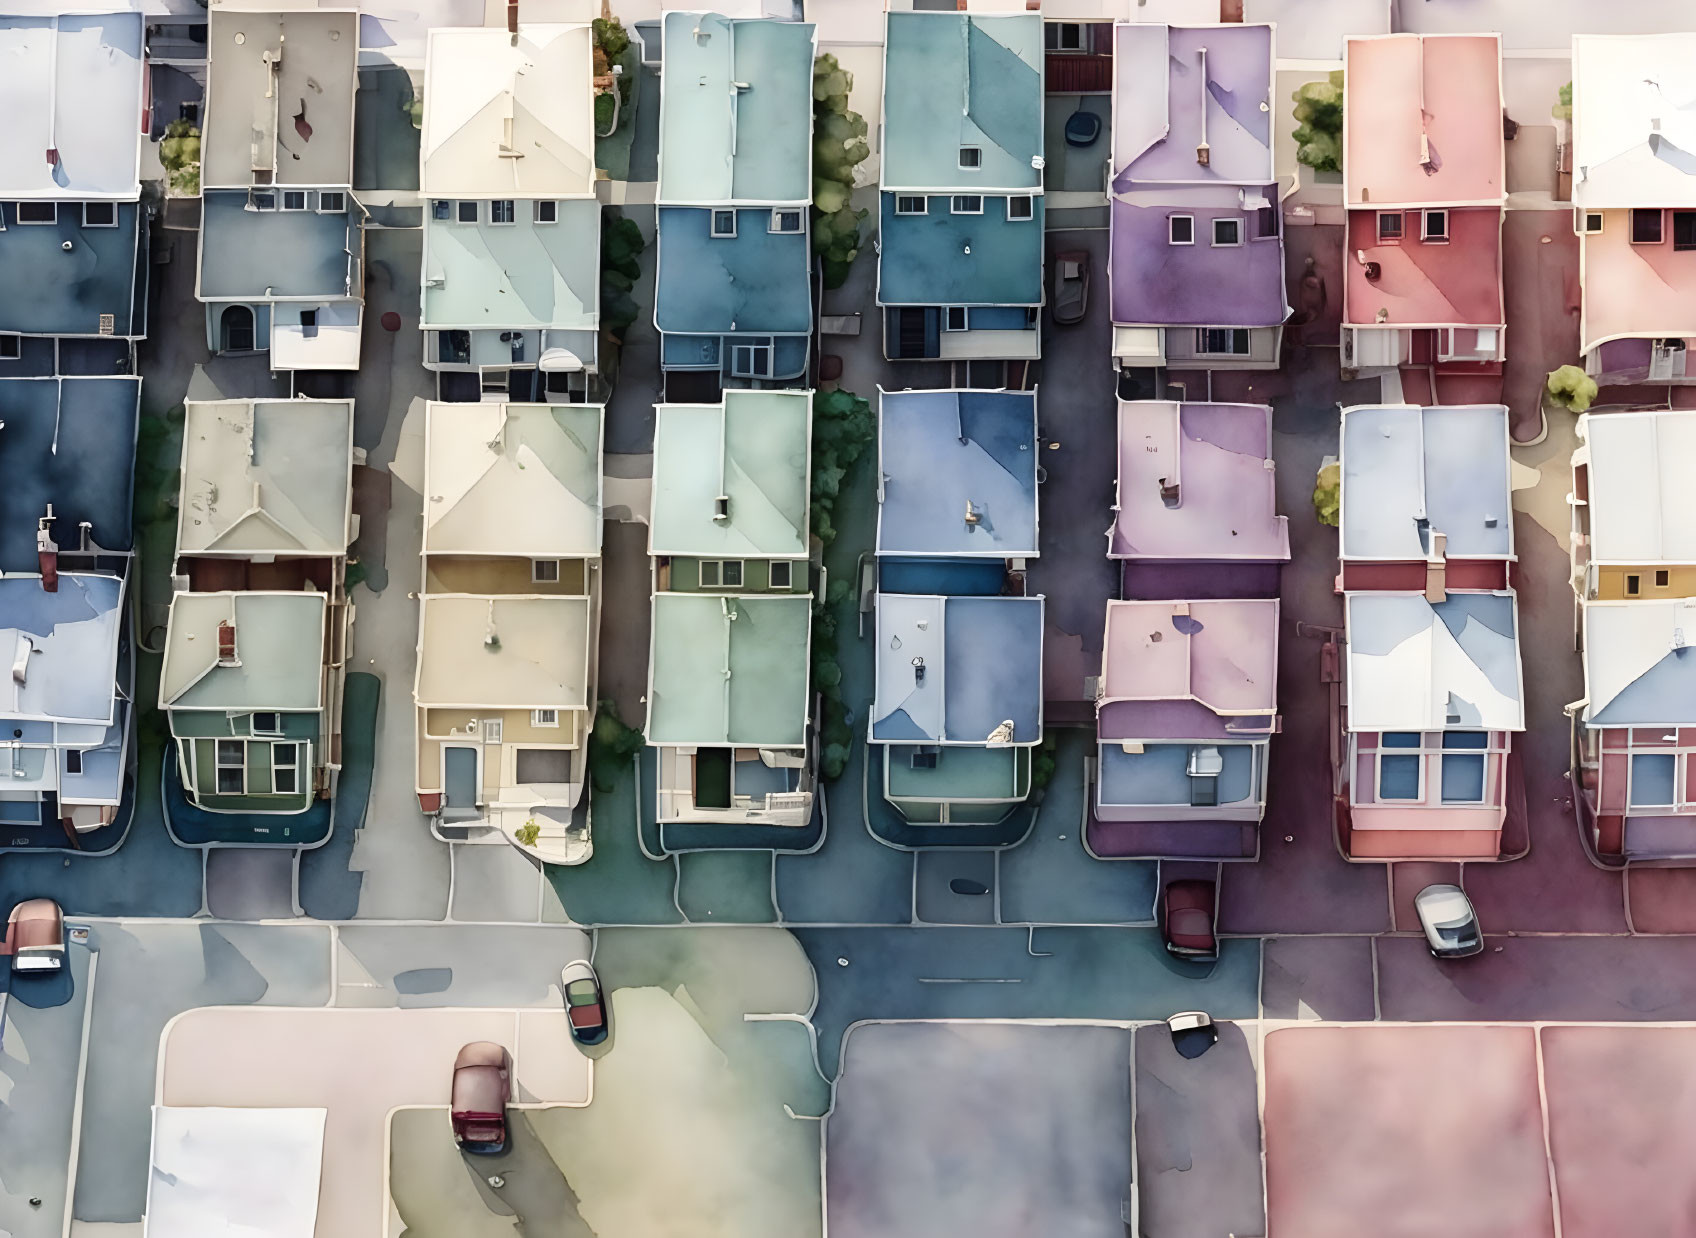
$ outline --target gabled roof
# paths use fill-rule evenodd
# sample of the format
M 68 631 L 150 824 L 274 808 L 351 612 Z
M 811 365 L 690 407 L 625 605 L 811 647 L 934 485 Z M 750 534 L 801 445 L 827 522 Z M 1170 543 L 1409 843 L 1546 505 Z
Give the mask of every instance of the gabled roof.
M 1408 404 L 1346 407 L 1342 416 L 1340 543 L 1343 560 L 1417 560 L 1431 554 L 1431 533 L 1445 533 L 1448 558 L 1510 558 L 1514 557 L 1506 407 L 1498 405 L 1421 407 Z
M 798 746 L 804 742 L 809 710 L 811 599 L 807 596 L 728 596 L 690 593 L 661 593 L 654 595 L 646 736 L 653 744 L 734 744 L 752 746 Z
M 1512 592 L 1450 592 L 1443 602 L 1432 604 L 1420 593 L 1377 591 L 1345 594 L 1348 729 L 1352 732 L 1385 731 L 1433 731 L 1451 728 L 1517 731 L 1524 729 L 1524 702 L 1518 641 L 1516 600 Z
M 731 19 L 715 13 L 674 11 L 664 15 L 660 108 L 658 202 L 671 204 L 808 203 L 811 197 L 812 81 L 816 43 L 813 25 L 764 19 Z
M 1005 721 L 1013 723 L 1009 743 L 1023 746 L 1041 741 L 1042 693 L 1043 597 L 918 595 L 881 593 L 876 598 L 876 688 L 870 727 L 871 742 L 983 746 Z
M 426 410 L 423 550 L 424 554 L 494 555 L 538 558 L 595 557 L 600 554 L 602 530 L 602 405 L 429 403 Z
M 1278 599 L 1224 599 L 1189 601 L 1108 601 L 1099 703 L 1105 705 L 1121 701 L 1195 701 L 1221 717 L 1261 717 L 1276 713 Z
M 650 554 L 720 558 L 806 558 L 808 550 L 811 420 L 811 391 L 728 390 L 718 405 L 656 405 Z M 717 517 L 719 498 L 727 499 L 724 518 Z
M 1696 60 L 1696 32 L 1670 31 L 1651 35 L 1575 35 L 1572 41 L 1572 197 L 1579 208 L 1696 207 L 1696 82 L 1690 71 Z
M 880 555 L 1013 558 L 1038 555 L 1036 391 L 939 390 L 886 392 L 879 389 L 879 448 L 880 496 L 877 551 Z
M 178 592 L 171 601 L 159 697 L 161 709 L 308 711 L 321 707 L 327 595 L 315 592 Z M 236 665 L 219 664 L 219 628 L 227 622 L 235 626 Z
M 139 167 L 145 82 L 143 14 L 136 12 L 0 17 L 0 115 L 0 199 L 136 200 L 141 192 Z
M 525 25 L 520 26 L 516 39 L 503 28 L 432 28 L 427 41 L 421 148 L 421 192 L 434 196 L 592 198 L 595 176 L 591 29 L 585 25 Z
M 178 555 L 228 555 L 341 556 L 347 551 L 351 528 L 351 459 L 353 408 L 351 401 L 315 400 L 266 401 L 235 400 L 187 403 L 177 541 Z
M 1043 155 L 1043 20 L 1038 13 L 990 16 L 930 11 L 891 11 L 886 15 L 881 182 L 883 190 L 926 190 L 967 192 L 1042 191 L 1042 172 L 1031 162 Z M 960 148 L 975 147 L 982 153 L 977 170 L 961 169 Z
M 8 672 L 0 678 L 0 719 L 107 725 L 115 719 L 115 688 L 120 636 L 123 630 L 124 578 L 115 575 L 61 572 L 56 593 L 44 590 L 39 579 L 31 577 L 0 577 L 0 659 Z M 22 683 L 12 668 L 24 667 Z
M 1583 610 L 1585 701 L 1581 718 L 1592 726 L 1696 726 L 1696 652 L 1688 643 L 1696 628 L 1696 599 L 1666 599 L 1585 603 Z
M 1696 564 L 1696 487 L 1696 410 L 1646 410 L 1581 416 L 1576 430 L 1583 445 L 1575 455 L 1588 462 L 1589 561 L 1595 563 L 1642 564 L 1661 563 Z
M 585 596 L 481 596 L 428 593 L 421 598 L 417 672 L 414 687 L 414 702 L 421 707 L 485 709 L 500 708 L 582 710 L 588 707 L 590 644 L 590 599 Z

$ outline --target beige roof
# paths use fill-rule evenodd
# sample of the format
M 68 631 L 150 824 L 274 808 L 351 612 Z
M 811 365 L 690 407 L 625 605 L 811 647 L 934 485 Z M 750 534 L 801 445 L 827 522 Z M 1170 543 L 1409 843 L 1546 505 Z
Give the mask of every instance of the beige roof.
M 421 189 L 426 195 L 474 197 L 593 197 L 595 173 L 592 92 L 591 30 L 586 25 L 525 25 L 514 40 L 505 29 L 447 28 L 430 30 L 427 44 L 421 147 Z
M 583 709 L 587 707 L 590 603 L 587 597 L 545 596 L 475 596 L 454 594 L 422 597 L 415 702 L 422 707 L 452 708 Z
M 596 405 L 430 403 L 427 408 L 423 553 L 544 557 L 595 557 L 601 547 L 601 435 L 603 407 Z
M 345 553 L 350 539 L 352 402 L 315 400 L 263 401 L 236 400 L 187 403 L 177 539 L 177 554 L 338 556 Z
M 208 74 L 206 119 L 202 136 L 202 186 L 213 188 L 268 184 L 306 186 L 351 186 L 352 174 L 353 119 L 359 22 L 357 9 L 330 9 L 307 5 L 299 8 L 273 7 L 263 12 L 214 7 L 208 15 Z

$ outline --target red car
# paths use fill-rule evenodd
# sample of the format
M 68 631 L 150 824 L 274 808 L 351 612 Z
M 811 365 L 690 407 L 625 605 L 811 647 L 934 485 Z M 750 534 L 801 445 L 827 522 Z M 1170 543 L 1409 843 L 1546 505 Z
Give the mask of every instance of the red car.
M 1164 887 L 1161 898 L 1160 919 L 1165 948 L 1175 957 L 1198 962 L 1216 962 L 1218 957 L 1218 943 L 1214 927 L 1216 910 L 1216 887 L 1214 881 L 1198 879 L 1175 880 Z
M 506 1150 L 508 1137 L 505 1111 L 511 1095 L 509 1058 L 505 1049 L 494 1042 L 472 1042 L 462 1048 L 455 1059 L 451 1091 L 451 1122 L 456 1143 L 465 1152 L 483 1155 L 499 1154 Z

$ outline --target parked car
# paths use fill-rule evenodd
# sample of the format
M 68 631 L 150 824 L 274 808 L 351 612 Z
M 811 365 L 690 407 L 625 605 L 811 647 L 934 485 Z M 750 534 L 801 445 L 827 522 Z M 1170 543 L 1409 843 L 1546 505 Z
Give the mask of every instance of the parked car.
M 55 972 L 63 968 L 66 948 L 61 907 L 54 901 L 44 897 L 21 902 L 14 907 L 8 919 L 5 941 L 7 953 L 11 955 L 11 968 L 14 973 Z
M 1426 939 L 1432 955 L 1439 959 L 1455 959 L 1479 954 L 1484 948 L 1483 937 L 1474 908 L 1462 888 L 1451 884 L 1433 884 L 1422 889 L 1415 897 L 1415 907 Z
M 592 1046 L 604 1041 L 608 1033 L 608 1026 L 605 1005 L 598 977 L 590 963 L 584 960 L 576 960 L 562 968 L 561 985 L 565 997 L 571 1035 L 580 1044 Z
M 1090 254 L 1086 251 L 1066 251 L 1056 255 L 1054 266 L 1053 317 L 1057 325 L 1071 325 L 1082 321 L 1086 312 L 1090 278 Z
M 511 1094 L 510 1065 L 506 1049 L 494 1042 L 471 1042 L 462 1047 L 454 1062 L 450 1106 L 452 1128 L 456 1142 L 463 1151 L 484 1156 L 505 1152 L 508 1140 L 506 1109 Z
M 1216 962 L 1218 957 L 1218 945 L 1215 930 L 1216 884 L 1203 878 L 1171 881 L 1162 891 L 1159 917 L 1166 950 L 1175 957 L 1197 962 Z

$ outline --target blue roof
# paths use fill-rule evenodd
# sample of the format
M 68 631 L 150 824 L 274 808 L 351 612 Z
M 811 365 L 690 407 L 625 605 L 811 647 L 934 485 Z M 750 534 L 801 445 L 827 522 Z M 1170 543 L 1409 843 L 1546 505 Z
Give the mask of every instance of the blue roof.
M 1006 196 L 984 197 L 982 214 L 953 214 L 949 195 L 929 196 L 926 215 L 903 215 L 895 213 L 895 193 L 881 194 L 878 303 L 884 305 L 1038 305 L 1043 299 L 1044 209 L 1041 195 L 1034 197 L 1032 219 L 1008 221 Z
M 0 477 L 0 572 L 33 572 L 37 571 L 36 528 L 50 503 L 56 518 L 52 531 L 61 548 L 78 545 L 80 522 L 90 522 L 93 542 L 106 549 L 123 552 L 132 548 L 132 485 L 139 404 L 140 378 L 76 378 L 54 379 L 0 379 Z
M 1043 598 L 1038 597 L 950 597 L 880 593 L 877 599 L 877 664 L 871 731 L 873 742 L 964 744 L 982 746 L 1001 723 L 1012 721 L 1012 744 L 1034 744 L 1042 738 L 1042 696 Z
M 114 721 L 114 697 L 124 583 L 120 576 L 88 573 L 64 573 L 59 577 L 57 591 L 48 592 L 37 577 L 0 578 L 0 654 L 9 666 L 27 641 L 30 648 L 24 682 L 20 685 L 10 673 L 0 683 L 0 718 L 105 725 Z
M 664 333 L 717 335 L 807 334 L 812 322 L 809 242 L 807 233 L 772 233 L 770 208 L 739 208 L 735 237 L 715 238 L 710 235 L 712 211 L 704 208 L 661 208 L 658 212 L 658 251 L 655 299 L 655 324 Z
M 198 295 L 203 300 L 267 300 L 273 297 L 355 298 L 359 290 L 360 231 L 353 214 L 306 211 L 249 211 L 247 190 L 207 191 L 203 196 Z M 349 248 L 353 252 L 351 290 Z M 349 211 L 356 211 L 348 195 Z
M 0 331 L 64 336 L 100 334 L 100 315 L 113 315 L 112 335 L 123 337 L 144 335 L 145 294 L 138 286 L 138 221 L 142 207 L 135 203 L 110 204 L 116 213 L 117 227 L 84 227 L 81 203 L 59 203 L 55 225 L 17 225 L 16 203 L 0 205 Z

